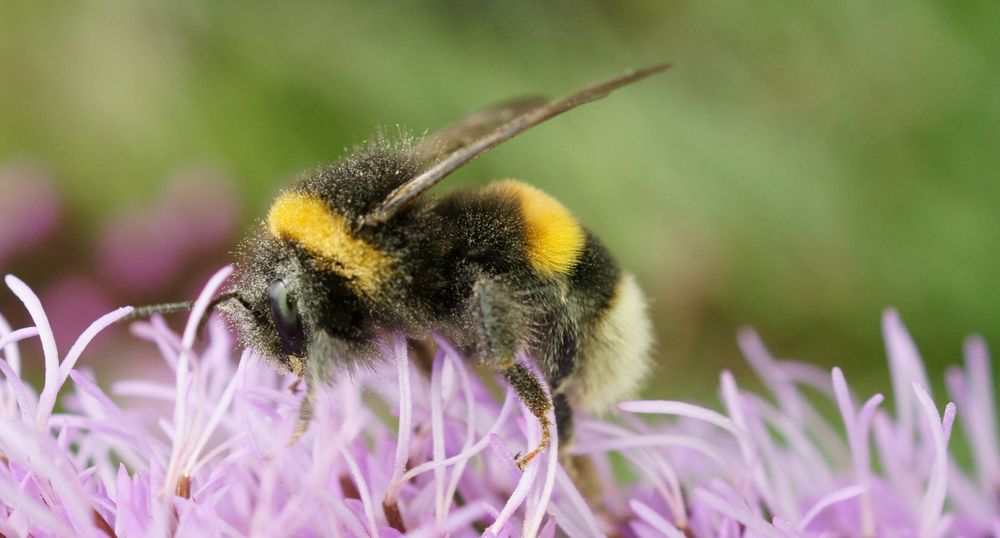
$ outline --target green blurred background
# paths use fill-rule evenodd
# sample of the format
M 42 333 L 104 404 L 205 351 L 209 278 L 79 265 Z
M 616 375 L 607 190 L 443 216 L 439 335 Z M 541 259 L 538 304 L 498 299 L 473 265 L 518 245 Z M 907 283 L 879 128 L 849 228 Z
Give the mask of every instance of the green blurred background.
M 649 394 L 701 398 L 713 392 L 720 368 L 744 369 L 733 338 L 740 325 L 754 326 L 777 354 L 845 368 L 848 378 L 867 389 L 888 389 L 879 320 L 884 307 L 897 306 L 929 363 L 932 377 L 960 357 L 962 338 L 973 331 L 1000 343 L 997 281 L 1000 215 L 1000 8 L 994 0 L 947 3 L 913 0 L 870 2 L 551 2 L 397 1 L 335 2 L 0 2 L 0 162 L 29 162 L 47 171 L 67 201 L 72 235 L 57 246 L 7 264 L 34 286 L 94 256 L 93 242 L 107 216 L 128 207 L 146 208 L 162 192 L 165 179 L 190 166 L 210 166 L 236 183 L 242 225 L 262 215 L 276 189 L 302 171 L 336 158 L 383 126 L 431 130 L 482 106 L 518 94 L 560 94 L 629 68 L 669 60 L 674 70 L 551 122 L 490 153 L 451 178 L 446 188 L 504 177 L 523 178 L 560 198 L 636 272 L 650 297 L 660 338 L 658 379 Z M 179 280 L 190 280 L 223 263 L 231 243 L 191 263 Z

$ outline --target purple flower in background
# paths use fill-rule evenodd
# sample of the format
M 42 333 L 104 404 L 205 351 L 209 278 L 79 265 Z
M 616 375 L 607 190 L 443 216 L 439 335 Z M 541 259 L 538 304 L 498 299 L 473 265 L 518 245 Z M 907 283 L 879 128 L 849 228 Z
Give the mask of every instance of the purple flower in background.
M 87 231 L 89 226 L 65 226 L 67 206 L 56 181 L 40 168 L 24 163 L 0 163 L 0 268 L 7 272 L 13 268 L 32 275 L 34 285 L 48 306 L 51 328 L 61 346 L 68 344 L 98 315 L 127 300 L 154 302 L 163 298 L 196 294 L 200 288 L 188 284 L 192 275 L 205 275 L 226 258 L 238 220 L 239 195 L 232 180 L 222 173 L 203 167 L 190 167 L 168 177 L 164 189 L 148 207 L 128 207 L 110 212 L 97 228 L 101 231 L 95 238 Z M 96 347 L 115 342 L 117 331 L 108 331 L 97 340 Z M 9 310 L 16 304 L 3 297 L 0 301 L 0 309 Z M 59 263 L 67 259 L 76 260 L 73 264 Z
M 955 403 L 940 408 L 934 403 L 917 351 L 894 311 L 884 317 L 895 413 L 881 409 L 882 395 L 858 401 L 838 368 L 829 375 L 809 364 L 773 359 L 754 332 L 740 333 L 741 349 L 772 395 L 768 397 L 741 390 L 730 372 L 721 375 L 722 412 L 678 401 L 622 402 L 620 413 L 607 419 L 582 419 L 570 454 L 589 457 L 597 486 L 580 493 L 551 448 L 520 472 L 512 455 L 538 441 L 538 426 L 509 390 L 500 397 L 442 340 L 429 375 L 409 363 L 403 337 L 387 341 L 385 366 L 319 390 L 313 423 L 303 436 L 293 441 L 302 393 L 294 379 L 274 372 L 250 351 L 237 355 L 230 337 L 217 319 L 209 323 L 202 344 L 195 333 L 208 302 L 230 271 L 217 272 L 202 293 L 182 334 L 173 333 L 160 318 L 132 324 L 132 334 L 151 343 L 176 375 L 169 383 L 150 379 L 114 380 L 106 393 L 77 361 L 93 336 L 130 311 L 119 309 L 93 323 L 63 357 L 56 348 L 43 309 L 27 285 L 10 276 L 6 283 L 28 308 L 34 325 L 14 330 L 0 322 L 0 372 L 0 531 L 6 536 L 480 536 L 802 536 L 1000 536 L 1000 466 L 993 391 L 985 345 L 974 338 L 966 347 L 967 364 L 948 373 L 948 388 Z M 21 380 L 18 341 L 38 337 L 44 350 L 45 379 L 40 393 Z M 972 452 L 973 471 L 962 471 L 947 450 L 956 414 Z M 844 427 L 827 421 L 803 389 L 814 390 L 836 403 Z M 619 454 L 624 464 L 613 471 L 610 455 Z
M 107 290 L 92 278 L 82 275 L 59 275 L 56 281 L 49 284 L 40 294 L 46 306 L 51 329 L 58 344 L 64 346 L 72 344 L 74 340 L 93 320 L 113 307 L 116 301 Z M 98 336 L 97 341 L 105 340 L 110 335 L 106 333 Z
M 55 185 L 48 176 L 39 169 L 26 164 L 6 164 L 0 171 L 0 267 L 4 266 L 13 255 L 25 250 L 29 250 L 48 238 L 57 230 L 62 216 L 62 200 Z
M 221 173 L 199 168 L 193 168 L 169 177 L 166 188 L 151 207 L 129 207 L 110 217 L 104 224 L 104 229 L 98 241 L 97 274 L 114 276 L 114 286 L 145 293 L 163 288 L 194 263 L 206 258 L 215 259 L 228 251 L 228 240 L 233 233 L 238 214 L 237 193 L 232 181 Z

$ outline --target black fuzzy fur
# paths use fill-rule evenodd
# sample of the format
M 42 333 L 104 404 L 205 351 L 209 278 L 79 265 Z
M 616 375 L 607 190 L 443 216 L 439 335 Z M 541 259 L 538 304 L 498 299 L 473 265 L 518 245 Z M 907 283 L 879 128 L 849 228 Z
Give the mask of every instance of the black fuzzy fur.
M 533 268 L 525 253 L 525 228 L 518 201 L 501 190 L 479 188 L 457 191 L 438 197 L 428 195 L 377 228 L 357 228 L 356 235 L 397 260 L 392 277 L 375 296 L 332 294 L 328 290 L 351 288 L 350 284 L 291 241 L 272 237 L 262 223 L 240 247 L 234 288 L 252 308 L 231 305 L 225 310 L 246 345 L 287 368 L 290 360 L 282 355 L 279 338 L 268 313 L 267 287 L 274 278 L 282 277 L 297 303 L 309 344 L 306 360 L 310 371 L 323 378 L 343 369 L 352 370 L 378 355 L 378 339 L 389 332 L 400 331 L 418 339 L 437 331 L 496 367 L 509 367 L 518 348 L 529 352 L 557 395 L 587 356 L 587 344 L 610 305 L 621 272 L 610 254 L 592 234 L 587 231 L 585 247 L 570 273 L 544 277 Z M 320 197 L 332 211 L 354 221 L 381 202 L 389 192 L 417 173 L 410 140 L 394 145 L 382 140 L 306 177 L 290 189 Z M 350 307 L 362 320 L 359 332 L 347 334 L 332 327 L 328 321 Z M 565 397 L 561 395 L 560 418 L 568 421 L 569 412 Z

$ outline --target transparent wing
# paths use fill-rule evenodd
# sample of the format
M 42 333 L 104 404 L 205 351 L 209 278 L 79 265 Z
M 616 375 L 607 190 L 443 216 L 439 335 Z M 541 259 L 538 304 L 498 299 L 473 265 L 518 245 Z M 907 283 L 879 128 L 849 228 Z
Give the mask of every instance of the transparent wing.
M 530 96 L 507 100 L 488 108 L 477 111 L 445 127 L 421 140 L 415 149 L 415 155 L 423 170 L 443 157 L 471 144 L 509 121 L 530 111 L 545 105 L 549 99 L 539 96 Z
M 360 225 L 371 226 L 385 222 L 437 183 L 462 166 L 487 151 L 527 130 L 567 111 L 606 96 L 615 90 L 666 70 L 671 65 L 661 64 L 638 70 L 632 70 L 621 76 L 589 86 L 561 99 L 545 103 L 534 100 L 516 100 L 482 112 L 482 119 L 476 120 L 477 113 L 444 129 L 442 133 L 452 131 L 462 135 L 439 139 L 438 143 L 445 147 L 455 147 L 452 151 L 428 150 L 427 168 L 391 192 L 383 203 L 361 219 Z M 494 126 L 504 110 L 511 115 L 511 119 Z

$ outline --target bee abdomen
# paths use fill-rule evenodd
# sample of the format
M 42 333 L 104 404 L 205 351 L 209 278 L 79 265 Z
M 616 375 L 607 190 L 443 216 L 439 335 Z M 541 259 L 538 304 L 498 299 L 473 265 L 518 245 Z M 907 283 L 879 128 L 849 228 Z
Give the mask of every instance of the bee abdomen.
M 528 262 L 537 273 L 550 277 L 570 273 L 578 263 L 586 245 L 587 238 L 584 229 L 566 207 L 558 201 L 537 188 L 516 180 L 505 180 L 490 185 L 488 189 L 499 193 L 516 201 L 519 209 L 524 235 L 524 254 Z
M 652 331 L 644 295 L 631 274 L 620 271 L 610 301 L 592 323 L 590 332 L 584 344 L 577 370 L 567 384 L 566 390 L 574 405 L 590 412 L 601 412 L 636 392 L 652 366 L 650 354 L 653 342 Z

